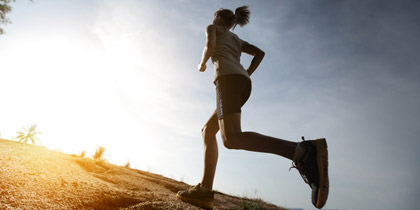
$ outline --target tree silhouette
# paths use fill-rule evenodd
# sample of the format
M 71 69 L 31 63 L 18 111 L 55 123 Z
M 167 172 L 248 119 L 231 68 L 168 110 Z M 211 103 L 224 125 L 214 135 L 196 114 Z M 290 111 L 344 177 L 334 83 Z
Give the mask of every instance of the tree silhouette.
M 16 137 L 20 143 L 21 142 L 27 143 L 29 139 L 30 141 L 31 139 L 32 144 L 35 144 L 35 140 L 41 141 L 35 136 L 42 133 L 36 131 L 36 130 L 37 125 L 35 124 L 29 126 L 26 128 L 22 128 L 25 130 L 22 132 L 17 132 L 18 136 Z
M 10 20 L 6 15 L 12 11 L 12 7 L 9 5 L 11 2 L 15 2 L 15 0 L 0 0 L 0 26 L 2 25 L 3 23 L 4 25 L 12 22 Z M 4 29 L 0 27 L 0 31 L 0 35 L 4 33 Z M 33 0 L 31 0 L 29 1 L 33 2 Z

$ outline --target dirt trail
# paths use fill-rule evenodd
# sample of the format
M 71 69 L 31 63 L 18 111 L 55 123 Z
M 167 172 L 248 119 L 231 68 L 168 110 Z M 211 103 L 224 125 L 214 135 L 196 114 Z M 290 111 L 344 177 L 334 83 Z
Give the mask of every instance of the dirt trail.
M 127 168 L 99 161 L 95 161 L 89 158 L 83 158 L 49 150 L 44 147 L 0 139 L 0 209 L 104 209 L 157 210 L 166 210 L 201 209 L 176 199 L 175 193 L 180 190 L 187 189 L 189 185 L 156 174 L 145 172 L 140 170 Z M 219 193 L 215 194 L 215 209 L 284 209 L 258 200 L 250 200 Z

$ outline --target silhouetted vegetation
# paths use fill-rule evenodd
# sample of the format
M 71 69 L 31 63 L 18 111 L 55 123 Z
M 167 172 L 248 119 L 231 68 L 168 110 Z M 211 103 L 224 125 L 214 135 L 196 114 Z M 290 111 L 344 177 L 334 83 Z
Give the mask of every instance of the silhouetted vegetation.
M 35 136 L 42 133 L 36 131 L 37 126 L 38 125 L 34 124 L 29 126 L 26 128 L 22 128 L 25 130 L 22 132 L 17 132 L 18 136 L 15 138 L 20 142 L 27 143 L 29 139 L 32 143 L 33 144 L 35 144 L 35 140 L 40 141 L 39 138 L 38 138 Z
M 3 24 L 5 25 L 6 24 L 11 23 L 10 19 L 6 15 L 12 11 L 12 7 L 10 5 L 11 2 L 15 2 L 15 0 L 0 0 L 0 26 Z M 0 27 L 0 34 L 0 35 L 4 33 L 4 29 Z M 29 0 L 32 2 L 33 2 L 33 0 Z
M 263 204 L 264 204 L 262 200 L 260 199 L 256 199 L 250 200 L 246 199 L 242 199 L 240 204 L 239 206 L 230 208 L 230 210 L 262 210 L 264 209 Z
M 12 1 L 8 0 L 0 0 L 0 24 L 6 24 L 11 22 L 10 19 L 7 18 L 6 14 L 10 12 L 12 8 L 9 4 Z M 0 34 L 2 34 L 4 33 L 4 29 L 2 28 L 0 28 Z

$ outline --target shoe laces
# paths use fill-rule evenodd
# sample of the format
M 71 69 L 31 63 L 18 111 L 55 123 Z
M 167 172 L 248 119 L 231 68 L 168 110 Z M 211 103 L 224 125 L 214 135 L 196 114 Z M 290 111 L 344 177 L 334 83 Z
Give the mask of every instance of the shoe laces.
M 197 183 L 199 184 L 190 187 L 189 189 L 190 193 L 192 191 L 196 191 L 205 193 L 208 192 L 212 192 L 212 190 L 210 190 L 201 185 L 201 183 Z
M 187 190 L 191 192 L 192 191 L 200 191 L 201 185 L 201 183 L 198 184 L 193 186 L 192 186 Z
M 305 152 L 303 156 L 298 160 L 292 162 L 292 166 L 289 169 L 289 171 L 293 168 L 297 169 L 299 172 L 302 178 L 305 182 L 306 183 L 310 185 L 315 182 L 315 183 L 318 181 L 316 172 L 317 168 L 316 162 L 313 162 L 314 158 L 311 159 L 311 155 L 312 157 L 314 153 L 312 146 L 311 148 L 310 142 L 306 141 L 304 137 L 302 135 L 302 143 L 305 147 Z

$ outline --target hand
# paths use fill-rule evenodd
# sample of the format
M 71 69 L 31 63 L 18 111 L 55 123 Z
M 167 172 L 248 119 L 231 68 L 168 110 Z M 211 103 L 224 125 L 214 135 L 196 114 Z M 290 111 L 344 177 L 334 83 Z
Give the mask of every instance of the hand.
M 200 72 L 204 72 L 206 69 L 206 64 L 200 63 L 198 66 L 198 68 Z

